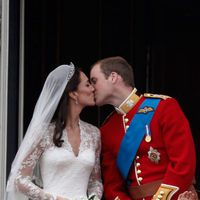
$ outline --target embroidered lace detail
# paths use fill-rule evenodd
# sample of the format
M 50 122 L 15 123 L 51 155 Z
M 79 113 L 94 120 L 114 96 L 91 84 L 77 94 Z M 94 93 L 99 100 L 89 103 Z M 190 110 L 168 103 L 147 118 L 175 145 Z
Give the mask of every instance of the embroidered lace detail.
M 95 195 L 97 199 L 101 199 L 103 190 L 101 179 L 100 166 L 100 160 L 99 158 L 101 149 L 100 136 L 99 130 L 92 125 L 82 121 L 80 121 L 81 139 L 80 148 L 78 158 L 74 155 L 72 148 L 67 138 L 67 134 L 63 134 L 63 138 L 64 142 L 62 147 L 59 148 L 55 146 L 53 142 L 54 124 L 51 124 L 47 130 L 43 139 L 39 141 L 34 150 L 23 161 L 15 179 L 15 185 L 18 190 L 28 197 L 34 200 L 56 200 L 56 196 L 60 196 L 64 198 L 73 199 L 89 198 L 87 196 Z M 38 176 L 35 176 L 35 169 L 38 163 L 40 163 L 40 169 L 43 181 L 43 187 L 38 185 Z M 78 179 L 83 176 L 82 181 Z
M 33 183 L 34 181 L 33 171 L 39 159 L 39 158 L 44 151 L 47 146 L 51 146 L 52 144 L 49 139 L 49 137 L 50 136 L 46 135 L 45 136 L 42 140 L 38 142 L 38 144 L 35 148 L 33 152 L 31 152 L 27 158 L 23 161 L 19 170 L 17 174 L 17 176 L 15 180 L 15 184 L 18 191 L 20 191 L 26 195 L 28 197 L 34 200 L 50 200 L 55 200 L 54 196 L 50 195 L 51 194 L 46 193 L 39 187 L 35 184 Z M 52 127 L 49 127 L 48 131 L 52 130 Z
M 86 150 L 90 149 L 94 151 L 97 147 L 98 146 L 98 142 L 100 139 L 99 133 L 98 129 L 90 124 L 86 123 L 82 121 L 79 122 L 80 126 L 80 133 L 81 141 L 79 149 L 79 153 L 80 153 Z M 64 140 L 63 146 L 69 151 L 71 151 L 73 154 L 73 150 L 69 142 L 68 141 L 66 130 L 64 130 L 63 138 Z M 99 148 L 101 148 L 100 145 Z

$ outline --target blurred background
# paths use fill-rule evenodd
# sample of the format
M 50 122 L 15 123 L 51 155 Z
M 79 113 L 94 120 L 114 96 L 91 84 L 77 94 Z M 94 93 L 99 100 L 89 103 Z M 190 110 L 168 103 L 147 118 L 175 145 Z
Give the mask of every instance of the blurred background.
M 10 166 L 18 147 L 19 133 L 19 107 L 20 101 L 23 102 L 23 133 L 24 133 L 30 121 L 36 101 L 41 91 L 44 82 L 49 72 L 60 64 L 68 64 L 72 62 L 77 66 L 81 68 L 89 75 L 90 66 L 96 61 L 101 58 L 118 55 L 124 57 L 133 67 L 135 75 L 136 88 L 141 92 L 148 92 L 168 95 L 177 99 L 190 123 L 196 147 L 197 157 L 196 184 L 196 189 L 200 191 L 200 125 L 200 107 L 199 103 L 200 95 L 200 77 L 199 73 L 200 43 L 200 8 L 199 1 L 187 0 L 161 0 L 96 0 L 74 1 L 59 0 L 55 1 L 47 0 L 10 0 L 9 9 L 9 48 L 8 105 L 8 122 L 13 125 L 8 127 L 7 144 L 7 171 L 10 172 Z M 86 108 L 82 114 L 82 119 L 98 126 L 104 121 L 106 117 L 113 109 L 111 106 L 104 106 L 100 108 L 95 107 L 91 108 Z M 20 71 L 23 70 L 23 78 Z M 23 95 L 19 92 L 23 89 Z

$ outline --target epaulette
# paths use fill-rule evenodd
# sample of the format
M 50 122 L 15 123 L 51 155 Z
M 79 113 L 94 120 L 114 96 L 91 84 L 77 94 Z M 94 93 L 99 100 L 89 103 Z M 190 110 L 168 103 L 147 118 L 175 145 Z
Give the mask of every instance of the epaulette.
M 159 98 L 165 100 L 168 98 L 172 98 L 170 96 L 159 94 L 145 93 L 144 92 L 144 97 L 149 98 Z
M 116 113 L 115 109 L 114 111 L 113 111 L 109 114 L 108 115 L 102 123 L 101 126 L 103 126 L 114 113 Z

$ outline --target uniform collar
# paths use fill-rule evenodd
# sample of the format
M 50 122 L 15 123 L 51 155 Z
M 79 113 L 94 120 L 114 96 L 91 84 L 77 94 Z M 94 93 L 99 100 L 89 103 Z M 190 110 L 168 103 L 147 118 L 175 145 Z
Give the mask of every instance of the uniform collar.
M 129 112 L 139 100 L 142 96 L 141 94 L 140 96 L 135 93 L 137 93 L 137 89 L 135 87 L 133 90 L 125 100 L 121 103 L 119 107 L 115 107 L 116 111 L 120 114 L 124 114 L 123 115 Z

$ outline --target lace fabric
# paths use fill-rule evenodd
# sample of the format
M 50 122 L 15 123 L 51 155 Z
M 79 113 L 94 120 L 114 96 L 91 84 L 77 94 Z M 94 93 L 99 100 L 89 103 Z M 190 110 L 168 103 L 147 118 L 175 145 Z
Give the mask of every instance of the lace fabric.
M 11 167 L 11 169 L 8 180 L 6 190 L 6 200 L 17 200 L 28 199 L 16 191 L 15 182 L 16 177 L 23 161 L 34 151 L 38 144 L 38 141 L 41 141 L 44 136 L 53 116 L 57 107 L 61 97 L 69 81 L 73 75 L 75 70 L 73 63 L 70 63 L 70 65 L 61 65 L 54 69 L 48 76 L 45 82 L 42 90 L 38 100 L 35 107 L 31 121 L 25 134 L 25 136 L 19 148 Z
M 54 123 L 50 125 L 47 130 L 44 137 L 38 143 L 35 149 L 24 159 L 15 179 L 15 185 L 17 189 L 28 197 L 34 200 L 56 200 L 56 196 L 61 196 L 68 199 L 87 199 L 89 196 L 96 195 L 100 200 L 102 196 L 103 188 L 101 181 L 100 166 L 100 155 L 101 147 L 99 130 L 94 126 L 80 120 L 79 123 L 80 129 L 81 141 L 78 155 L 76 157 L 68 140 L 66 129 L 63 133 L 64 144 L 59 148 L 55 146 L 52 140 L 54 127 Z M 43 187 L 40 187 L 33 183 L 33 177 L 32 177 L 35 166 L 40 160 L 40 169 L 43 183 Z

